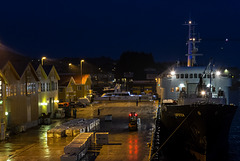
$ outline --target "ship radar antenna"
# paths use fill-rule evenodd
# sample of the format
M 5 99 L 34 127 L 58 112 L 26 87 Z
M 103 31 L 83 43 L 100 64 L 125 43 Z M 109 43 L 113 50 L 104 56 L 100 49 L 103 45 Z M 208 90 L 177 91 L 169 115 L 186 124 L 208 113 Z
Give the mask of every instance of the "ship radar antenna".
M 188 58 L 187 66 L 190 67 L 191 67 L 197 64 L 196 61 L 196 56 L 200 56 L 203 54 L 197 54 L 198 50 L 197 46 L 196 48 L 196 43 L 199 43 L 201 39 L 200 38 L 196 38 L 195 27 L 197 24 L 191 20 L 188 21 L 188 22 L 183 25 L 188 25 L 189 28 L 188 33 L 188 38 L 187 42 L 188 48 L 188 53 L 186 55 Z

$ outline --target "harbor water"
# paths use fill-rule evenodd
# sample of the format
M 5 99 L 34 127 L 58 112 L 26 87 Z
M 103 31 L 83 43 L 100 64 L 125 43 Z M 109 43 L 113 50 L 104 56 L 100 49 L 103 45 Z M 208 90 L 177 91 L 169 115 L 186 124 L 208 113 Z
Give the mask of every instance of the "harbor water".
M 240 109 L 238 105 L 238 108 L 234 117 L 229 134 L 229 161 L 240 161 L 240 152 L 239 154 L 240 150 Z

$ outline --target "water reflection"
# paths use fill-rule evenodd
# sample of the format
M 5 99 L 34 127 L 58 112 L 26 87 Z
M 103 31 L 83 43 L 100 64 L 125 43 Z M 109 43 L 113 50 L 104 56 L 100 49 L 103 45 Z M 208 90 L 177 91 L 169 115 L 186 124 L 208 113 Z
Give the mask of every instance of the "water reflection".
M 129 135 L 128 140 L 128 153 L 129 151 L 128 156 L 129 156 L 128 159 L 131 160 L 139 160 L 138 157 L 139 151 L 138 136 L 136 132 L 131 135 Z

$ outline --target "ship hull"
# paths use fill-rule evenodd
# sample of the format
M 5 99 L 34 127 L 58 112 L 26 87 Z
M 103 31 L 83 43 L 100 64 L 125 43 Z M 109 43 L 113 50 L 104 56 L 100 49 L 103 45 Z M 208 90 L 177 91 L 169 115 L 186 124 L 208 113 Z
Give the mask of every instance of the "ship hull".
M 163 155 L 164 160 L 198 160 L 202 161 L 223 160 L 227 160 L 228 146 L 228 137 L 231 124 L 233 118 L 237 107 L 228 105 L 204 104 L 198 104 L 193 105 L 180 105 L 182 106 L 175 105 L 161 106 L 160 123 L 160 144 L 163 145 L 161 149 L 161 155 Z

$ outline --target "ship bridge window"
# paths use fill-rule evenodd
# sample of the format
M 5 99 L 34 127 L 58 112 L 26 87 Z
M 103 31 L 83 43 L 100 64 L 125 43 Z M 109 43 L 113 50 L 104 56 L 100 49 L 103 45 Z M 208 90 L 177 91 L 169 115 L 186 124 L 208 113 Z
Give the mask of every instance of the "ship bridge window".
M 201 78 L 202 76 L 201 72 L 198 76 L 198 78 Z
M 194 73 L 194 78 L 197 78 L 197 73 Z
M 193 74 L 190 74 L 190 78 L 193 78 Z
M 210 74 L 207 74 L 207 78 L 210 78 Z
M 215 78 L 215 74 L 212 74 L 212 78 Z
M 185 78 L 188 78 L 188 74 L 185 74 Z
M 181 78 L 184 78 L 184 74 L 181 74 Z
M 179 74 L 176 74 L 176 79 L 179 79 Z

